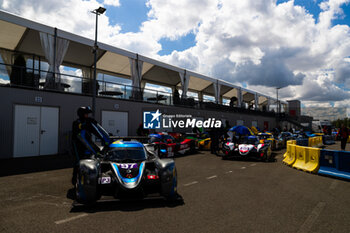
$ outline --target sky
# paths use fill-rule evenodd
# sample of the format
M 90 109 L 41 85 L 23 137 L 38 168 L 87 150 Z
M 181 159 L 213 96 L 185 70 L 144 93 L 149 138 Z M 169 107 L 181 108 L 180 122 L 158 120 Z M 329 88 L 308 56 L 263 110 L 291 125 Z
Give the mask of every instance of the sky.
M 313 120 L 325 120 L 334 121 L 338 119 L 343 119 L 347 117 L 348 117 L 347 108 L 332 108 L 312 107 L 306 108 L 308 107 L 304 108 L 302 108 L 302 114 L 304 115 L 311 116 L 315 119 Z
M 299 99 L 304 107 L 348 107 L 350 102 L 350 0 L 207 0 L 49 0 L 42 1 L 32 0 L 0 0 L 0 9 L 16 14 L 23 17 L 93 39 L 94 35 L 95 17 L 89 12 L 99 6 L 107 8 L 107 12 L 99 17 L 99 41 L 212 77 L 222 79 L 237 85 L 275 97 L 277 86 L 279 89 L 279 98 L 286 100 Z

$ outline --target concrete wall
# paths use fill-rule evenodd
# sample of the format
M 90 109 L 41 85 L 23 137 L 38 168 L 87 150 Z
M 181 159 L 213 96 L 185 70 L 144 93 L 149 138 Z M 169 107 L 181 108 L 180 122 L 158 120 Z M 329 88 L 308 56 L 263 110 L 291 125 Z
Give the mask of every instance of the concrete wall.
M 0 97 L 1 101 L 0 108 L 0 158 L 9 158 L 13 157 L 14 127 L 14 107 L 16 104 L 25 105 L 44 106 L 59 107 L 59 153 L 65 153 L 69 152 L 70 146 L 70 137 L 72 122 L 77 118 L 76 111 L 80 106 L 91 106 L 92 97 L 75 94 L 50 92 L 6 87 L 0 87 Z M 214 111 L 216 110 L 201 110 L 197 109 L 163 105 L 108 98 L 100 97 L 96 99 L 96 120 L 101 123 L 101 115 L 103 110 L 128 112 L 128 129 L 129 135 L 136 135 L 136 131 L 142 120 L 143 111 L 155 110 L 159 109 L 162 113 L 169 114 L 189 114 L 195 117 L 223 119 L 229 120 L 231 126 L 236 125 L 236 120 L 244 120 L 244 124 L 250 127 L 253 121 L 257 121 L 260 128 L 264 129 L 264 121 L 268 122 L 270 128 L 276 127 L 276 119 L 271 117 L 265 117 L 257 115 L 253 115 Z M 35 101 L 35 97 L 41 97 L 42 101 L 39 103 Z

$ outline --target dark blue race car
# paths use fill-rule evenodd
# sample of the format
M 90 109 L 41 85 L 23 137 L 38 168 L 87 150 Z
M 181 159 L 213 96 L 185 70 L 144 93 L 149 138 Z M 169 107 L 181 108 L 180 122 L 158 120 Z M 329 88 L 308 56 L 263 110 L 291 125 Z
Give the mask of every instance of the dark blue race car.
M 146 197 L 147 195 L 157 193 L 169 200 L 174 200 L 177 196 L 177 174 L 174 160 L 170 159 L 159 159 L 157 150 L 155 146 L 151 144 L 145 144 L 135 141 L 126 141 L 121 140 L 111 143 L 105 151 L 104 155 L 96 156 L 96 158 L 80 160 L 76 185 L 76 200 L 80 203 L 86 204 L 95 202 L 103 195 L 110 196 L 119 199 L 135 197 L 140 198 Z

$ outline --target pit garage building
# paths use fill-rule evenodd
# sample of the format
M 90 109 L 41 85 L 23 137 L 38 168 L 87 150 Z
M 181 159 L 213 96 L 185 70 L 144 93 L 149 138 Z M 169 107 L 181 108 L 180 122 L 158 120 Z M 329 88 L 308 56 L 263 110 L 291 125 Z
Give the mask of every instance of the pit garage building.
M 93 93 L 94 56 L 92 52 L 95 41 L 65 31 L 28 20 L 0 10 L 0 113 L 0 159 L 7 158 L 67 153 L 70 149 L 70 139 L 72 122 L 76 119 L 77 107 L 91 105 L 93 96 L 96 95 L 96 120 L 112 134 L 120 136 L 136 135 L 136 130 L 142 122 L 143 111 L 158 110 L 166 114 L 189 114 L 198 119 L 216 118 L 233 125 L 257 126 L 262 129 L 276 127 L 282 115 L 285 120 L 288 109 L 288 103 L 232 84 L 223 80 L 210 77 L 188 70 L 170 65 L 150 58 L 102 43 L 98 43 L 97 58 L 97 92 Z M 180 92 L 180 97 L 176 98 L 175 92 Z M 291 122 L 285 125 L 291 128 Z

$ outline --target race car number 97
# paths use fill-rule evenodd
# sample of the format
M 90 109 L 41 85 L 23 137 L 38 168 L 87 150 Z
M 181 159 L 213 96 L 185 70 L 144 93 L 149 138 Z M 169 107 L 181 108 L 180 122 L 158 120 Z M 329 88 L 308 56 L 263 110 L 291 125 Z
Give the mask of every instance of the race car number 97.
M 123 169 L 128 169 L 137 168 L 137 166 L 138 168 L 137 163 L 133 163 L 131 164 L 120 164 L 119 167 Z

